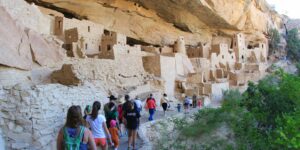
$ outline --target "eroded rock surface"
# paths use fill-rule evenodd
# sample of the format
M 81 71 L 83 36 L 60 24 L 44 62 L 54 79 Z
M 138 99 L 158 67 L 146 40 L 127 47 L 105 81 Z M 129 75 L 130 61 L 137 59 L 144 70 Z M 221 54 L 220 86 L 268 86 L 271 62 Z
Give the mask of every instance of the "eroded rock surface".
M 195 45 L 199 42 L 206 42 L 211 40 L 211 34 L 231 35 L 238 31 L 244 31 L 248 33 L 254 33 L 258 37 L 262 37 L 264 32 L 271 28 L 278 28 L 281 24 L 281 18 L 278 14 L 271 10 L 265 0 L 178 0 L 177 1 L 171 0 L 158 1 L 152 0 L 130 0 L 131 2 L 120 0 L 109 1 L 105 0 L 92 0 L 88 1 L 80 0 L 75 1 L 69 0 L 64 1 L 56 0 L 26 0 L 43 6 L 53 8 L 68 14 L 73 14 L 74 17 L 79 17 L 88 19 L 101 24 L 108 29 L 117 31 L 137 39 L 144 41 L 148 43 L 161 45 L 166 44 L 170 44 L 176 39 L 178 35 L 182 35 L 186 40 L 188 45 Z
M 0 32 L 0 53 L 1 51 L 0 60 L 0 64 L 25 70 L 30 70 L 36 65 L 35 62 L 42 66 L 50 65 L 63 60 L 65 56 L 64 51 L 61 47 L 62 43 L 61 43 L 50 36 L 42 36 L 41 34 L 34 31 L 30 29 L 28 29 L 21 25 L 16 22 L 3 7 L 0 7 L 0 27 L 1 25 Z

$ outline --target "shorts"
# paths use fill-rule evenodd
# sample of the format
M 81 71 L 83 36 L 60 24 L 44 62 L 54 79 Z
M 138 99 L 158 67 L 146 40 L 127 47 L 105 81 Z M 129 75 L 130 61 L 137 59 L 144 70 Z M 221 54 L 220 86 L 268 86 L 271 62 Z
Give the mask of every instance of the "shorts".
M 168 106 L 168 104 L 166 103 L 162 103 L 163 110 L 166 111 Z
M 104 147 L 106 144 L 106 138 L 94 138 L 94 139 L 96 146 L 100 146 Z

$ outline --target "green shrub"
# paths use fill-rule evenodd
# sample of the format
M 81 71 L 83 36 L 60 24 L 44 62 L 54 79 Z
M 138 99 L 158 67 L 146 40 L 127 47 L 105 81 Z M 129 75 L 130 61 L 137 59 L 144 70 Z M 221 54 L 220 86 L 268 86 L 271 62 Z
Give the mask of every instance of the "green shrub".
M 269 37 L 270 35 L 269 50 L 270 52 L 274 52 L 273 51 L 278 49 L 278 45 L 280 41 L 280 35 L 277 29 L 271 29 L 268 31 Z
M 298 61 L 300 58 L 300 41 L 298 31 L 297 29 L 293 29 L 289 31 L 288 34 L 287 42 L 288 56 L 292 59 L 296 61 Z
M 230 90 L 225 92 L 224 101 L 221 108 L 215 109 L 204 109 L 195 114 L 193 123 L 189 124 L 183 120 L 175 120 L 177 129 L 179 130 L 181 136 L 174 140 L 172 147 L 174 149 L 239 149 L 243 150 L 252 149 L 264 150 L 283 149 L 289 149 L 293 150 L 300 149 L 300 77 L 284 73 L 282 70 L 278 70 L 273 74 L 266 77 L 257 84 L 249 81 L 247 90 L 242 95 L 236 90 Z M 229 127 L 230 133 L 233 133 L 233 137 L 228 137 L 228 140 L 224 140 L 213 137 L 212 136 L 218 128 L 225 125 L 225 126 Z M 195 141 L 199 140 L 199 142 L 194 142 L 191 146 L 188 141 Z M 229 141 L 233 139 L 234 143 Z

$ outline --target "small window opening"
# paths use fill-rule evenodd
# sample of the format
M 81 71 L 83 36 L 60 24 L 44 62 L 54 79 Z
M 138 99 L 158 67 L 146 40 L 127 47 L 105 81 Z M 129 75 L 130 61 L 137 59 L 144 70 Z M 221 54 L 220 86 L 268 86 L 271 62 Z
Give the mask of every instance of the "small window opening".
M 111 49 L 111 45 L 107 45 L 107 51 L 110 51 Z
M 90 32 L 90 26 L 88 26 L 88 32 Z
M 88 44 L 86 42 L 85 47 L 86 51 L 88 48 Z
M 61 28 L 62 24 L 61 26 L 62 22 L 63 21 L 58 21 L 58 28 Z

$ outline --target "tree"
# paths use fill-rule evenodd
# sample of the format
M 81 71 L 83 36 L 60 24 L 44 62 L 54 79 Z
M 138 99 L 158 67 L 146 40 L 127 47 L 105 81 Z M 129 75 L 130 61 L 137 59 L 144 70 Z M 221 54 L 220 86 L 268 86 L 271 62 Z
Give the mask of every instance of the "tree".
M 268 31 L 270 38 L 270 42 L 269 44 L 270 52 L 272 52 L 277 49 L 278 49 L 278 45 L 280 41 L 280 35 L 277 29 L 271 29 Z
M 288 52 L 288 56 L 292 59 L 298 61 L 300 58 L 300 41 L 298 31 L 297 29 L 293 29 L 289 31 L 288 30 L 287 46 Z

